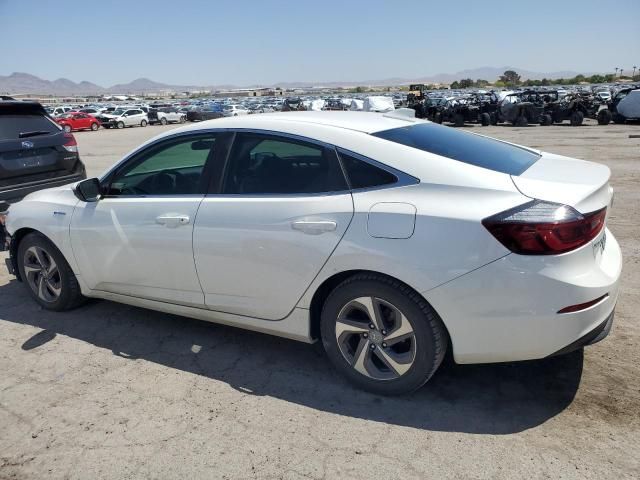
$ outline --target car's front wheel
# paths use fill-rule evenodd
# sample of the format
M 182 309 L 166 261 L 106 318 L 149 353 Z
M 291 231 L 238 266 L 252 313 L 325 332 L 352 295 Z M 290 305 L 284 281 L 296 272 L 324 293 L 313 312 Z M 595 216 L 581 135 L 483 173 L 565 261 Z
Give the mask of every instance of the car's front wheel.
M 42 307 L 49 310 L 60 311 L 71 309 L 82 303 L 84 299 L 75 275 L 62 254 L 47 238 L 37 232 L 27 234 L 19 243 L 17 255 L 17 262 L 22 281 L 26 284 L 31 295 Z
M 428 303 L 412 289 L 398 281 L 381 275 L 371 274 L 358 274 L 342 282 L 329 296 L 325 302 L 321 316 L 321 335 L 324 348 L 331 361 L 338 370 L 360 387 L 375 393 L 386 395 L 402 394 L 416 390 L 429 380 L 443 360 L 447 345 L 447 333 L 442 321 Z
M 72 128 L 71 126 L 67 124 L 66 126 L 65 124 L 63 128 L 66 133 L 70 133 L 72 132 Z

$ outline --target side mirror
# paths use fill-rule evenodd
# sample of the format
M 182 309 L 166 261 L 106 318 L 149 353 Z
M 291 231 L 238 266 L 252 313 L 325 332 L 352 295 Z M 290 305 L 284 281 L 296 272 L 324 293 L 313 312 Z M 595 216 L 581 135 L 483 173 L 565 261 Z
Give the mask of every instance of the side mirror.
M 97 178 L 91 178 L 83 181 L 77 184 L 73 190 L 76 197 L 85 202 L 97 202 L 100 198 L 101 193 L 101 189 L 99 181 Z

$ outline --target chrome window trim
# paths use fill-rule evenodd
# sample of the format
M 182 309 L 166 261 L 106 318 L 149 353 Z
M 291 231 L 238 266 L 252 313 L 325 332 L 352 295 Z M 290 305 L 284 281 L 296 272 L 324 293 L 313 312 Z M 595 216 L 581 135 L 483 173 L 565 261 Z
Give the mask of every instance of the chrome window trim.
M 315 139 L 300 135 L 266 129 L 246 128 L 217 128 L 213 127 L 180 132 L 163 137 L 139 147 L 125 156 L 102 175 L 98 178 L 101 183 L 131 159 L 149 148 L 153 148 L 159 144 L 171 141 L 185 137 L 215 133 L 252 133 L 287 138 L 313 144 L 325 148 L 334 150 L 348 185 L 349 189 L 331 192 L 282 194 L 253 194 L 249 195 L 239 194 L 206 193 L 203 198 L 280 198 L 334 196 L 349 193 L 357 193 L 412 185 L 421 183 L 419 179 L 385 164 L 345 148 Z M 363 188 L 351 188 L 347 172 L 340 156 L 340 152 L 353 156 L 359 160 L 384 170 L 394 175 L 398 179 L 395 183 Z M 132 196 L 112 196 L 103 198 L 186 198 L 187 195 L 145 195 Z M 235 142 L 235 136 L 225 162 L 225 170 L 227 167 L 231 151 Z M 188 197 L 198 197 L 202 194 L 189 194 Z

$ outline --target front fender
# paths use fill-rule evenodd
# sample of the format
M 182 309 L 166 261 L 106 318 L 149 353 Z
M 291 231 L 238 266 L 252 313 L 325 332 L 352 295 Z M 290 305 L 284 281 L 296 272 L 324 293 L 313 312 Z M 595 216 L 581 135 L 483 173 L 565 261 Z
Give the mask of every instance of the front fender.
M 76 275 L 77 268 L 71 248 L 69 230 L 71 218 L 75 207 L 79 201 L 73 192 L 70 185 L 66 186 L 39 191 L 29 195 L 19 202 L 12 205 L 9 209 L 6 222 L 7 233 L 13 237 L 19 236 L 20 231 L 25 229 L 38 231 L 48 238 L 62 253 Z

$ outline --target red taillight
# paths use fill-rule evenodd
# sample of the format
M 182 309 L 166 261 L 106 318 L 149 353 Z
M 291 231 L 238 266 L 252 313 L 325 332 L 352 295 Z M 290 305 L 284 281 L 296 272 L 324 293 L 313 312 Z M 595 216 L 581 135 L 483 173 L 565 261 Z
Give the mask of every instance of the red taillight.
M 608 293 L 598 298 L 581 304 L 571 305 L 563 308 L 557 312 L 559 314 L 576 312 L 579 311 L 584 310 L 592 306 L 597 304 L 603 300 L 608 297 Z
M 483 220 L 483 224 L 503 245 L 514 253 L 530 255 L 547 255 L 564 253 L 583 246 L 597 236 L 604 226 L 606 214 L 606 207 L 588 214 L 581 214 L 570 206 L 535 200 L 531 202 L 493 216 Z
M 78 152 L 78 148 L 76 140 L 73 134 L 71 133 L 66 133 L 65 132 L 64 137 L 67 141 L 66 142 L 63 146 L 67 151 L 72 152 Z

